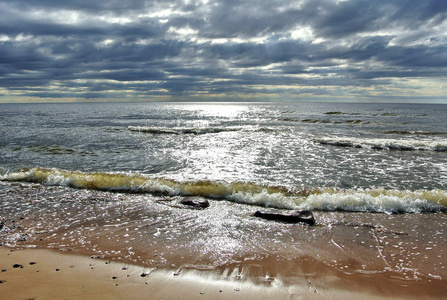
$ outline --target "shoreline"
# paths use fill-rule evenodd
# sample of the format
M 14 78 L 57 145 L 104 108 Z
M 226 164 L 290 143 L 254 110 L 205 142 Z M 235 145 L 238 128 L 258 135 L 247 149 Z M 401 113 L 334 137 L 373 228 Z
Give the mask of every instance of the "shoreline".
M 186 298 L 239 299 L 290 299 L 303 297 L 307 299 L 360 298 L 372 299 L 447 298 L 447 270 L 442 258 L 447 251 L 447 213 L 407 214 L 379 214 L 356 212 L 314 212 L 317 225 L 288 224 L 254 217 L 259 207 L 210 199 L 207 209 L 192 209 L 178 204 L 178 199 L 170 199 L 144 194 L 135 194 L 24 184 L 10 184 L 0 190 L 2 196 L 0 222 L 0 270 L 0 299 L 127 299 L 171 299 Z M 14 269 L 15 263 L 24 267 Z
M 403 280 L 386 273 L 345 276 L 314 265 L 314 269 L 318 274 L 310 276 L 304 272 L 299 276 L 266 278 L 267 284 L 254 283 L 250 276 L 240 276 L 233 274 L 219 274 L 213 271 L 185 270 L 178 272 L 167 269 L 159 269 L 100 259 L 94 259 L 84 255 L 64 253 L 49 249 L 16 249 L 0 246 L 1 270 L 0 277 L 0 299 L 162 299 L 176 299 L 180 297 L 190 299 L 290 299 L 303 297 L 307 299 L 328 299 L 352 297 L 368 299 L 398 299 L 419 298 L 441 299 L 447 297 L 446 282 L 442 280 Z

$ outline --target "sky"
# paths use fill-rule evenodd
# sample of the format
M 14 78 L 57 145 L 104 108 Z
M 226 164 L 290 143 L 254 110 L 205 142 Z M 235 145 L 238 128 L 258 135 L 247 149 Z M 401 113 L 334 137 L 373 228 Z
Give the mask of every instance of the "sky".
M 331 101 L 447 103 L 447 0 L 436 0 L 235 0 L 157 0 L 153 1 L 133 0 L 7 0 L 0 0 L 0 102 L 139 101 Z

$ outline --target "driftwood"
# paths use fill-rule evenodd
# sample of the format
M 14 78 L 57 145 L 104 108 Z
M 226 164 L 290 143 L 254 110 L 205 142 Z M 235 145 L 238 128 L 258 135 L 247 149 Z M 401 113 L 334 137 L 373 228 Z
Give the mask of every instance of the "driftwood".
M 315 220 L 312 212 L 307 210 L 302 210 L 304 211 L 294 211 L 294 212 L 290 214 L 280 213 L 272 213 L 257 211 L 255 212 L 254 216 L 268 220 L 278 221 L 288 223 L 305 223 L 309 225 L 315 225 Z

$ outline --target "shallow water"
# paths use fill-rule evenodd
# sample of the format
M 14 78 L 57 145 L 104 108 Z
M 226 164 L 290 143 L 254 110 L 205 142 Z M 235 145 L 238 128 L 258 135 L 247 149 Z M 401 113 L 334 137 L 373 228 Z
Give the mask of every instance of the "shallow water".
M 179 272 L 190 269 L 213 270 L 222 273 L 237 271 L 239 275 L 256 277 L 261 283 L 266 277 L 281 278 L 286 282 L 292 277 L 302 277 L 302 261 L 312 261 L 306 272 L 310 277 L 319 275 L 322 265 L 328 271 L 350 276 L 357 274 L 370 275 L 388 273 L 402 280 L 445 280 L 447 276 L 443 258 L 447 250 L 446 233 L 447 217 L 445 213 L 399 214 L 394 215 L 346 212 L 315 212 L 316 226 L 280 223 L 256 218 L 252 215 L 263 208 L 221 200 L 210 200 L 210 207 L 206 209 L 193 209 L 178 202 L 181 197 L 152 196 L 145 194 L 133 194 L 61 187 L 45 187 L 37 184 L 15 183 L 1 186 L 3 230 L 2 235 L 5 245 L 9 246 L 50 248 L 152 267 L 173 269 Z

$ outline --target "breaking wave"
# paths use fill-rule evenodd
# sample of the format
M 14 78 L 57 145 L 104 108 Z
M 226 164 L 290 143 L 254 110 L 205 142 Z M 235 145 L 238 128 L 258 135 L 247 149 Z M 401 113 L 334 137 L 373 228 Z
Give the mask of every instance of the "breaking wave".
M 447 133 L 445 132 L 441 132 L 423 131 L 415 131 L 397 130 L 389 130 L 387 131 L 381 132 L 385 134 L 402 135 L 413 135 L 432 136 L 440 136 L 447 135 Z
M 126 128 L 131 131 L 135 131 L 144 133 L 157 134 L 174 134 L 178 135 L 183 134 L 200 134 L 217 133 L 224 132 L 239 131 L 242 129 L 238 127 L 228 128 L 217 127 L 195 128 L 178 128 L 158 127 L 136 126 L 130 126 Z
M 323 145 L 327 145 L 343 147 L 364 148 L 368 148 L 376 150 L 389 150 L 412 151 L 426 151 L 447 152 L 447 141 L 422 140 L 406 139 L 394 140 L 396 139 L 377 139 L 355 138 L 333 137 L 329 137 L 323 138 L 314 139 L 314 141 Z
M 194 127 L 190 128 L 184 127 L 175 127 L 171 128 L 167 127 L 159 127 L 137 126 L 128 126 L 126 130 L 132 131 L 151 134 L 169 134 L 176 135 L 191 134 L 195 135 L 216 133 L 227 132 L 247 131 L 251 131 L 270 132 L 275 130 L 263 127 L 259 128 L 255 127 L 254 128 L 234 127 L 204 127 L 198 128 Z
M 253 183 L 239 182 L 208 181 L 182 182 L 161 178 L 153 178 L 142 174 L 122 173 L 84 172 L 36 167 L 36 168 L 7 173 L 0 176 L 1 181 L 20 181 L 38 183 L 46 185 L 65 186 L 78 188 L 135 193 L 148 193 L 172 196 L 195 196 L 226 200 L 246 204 L 287 209 L 303 209 L 327 211 L 341 210 L 346 211 L 392 213 L 412 213 L 445 211 L 447 207 L 447 192 L 443 190 L 425 190 L 411 191 L 376 189 L 342 189 L 328 188 L 294 189 L 283 187 L 258 185 Z
M 344 120 L 339 121 L 323 119 L 301 119 L 285 118 L 281 118 L 283 119 L 278 119 L 279 121 L 288 122 L 299 122 L 313 124 L 370 124 L 370 122 L 368 121 L 358 119 Z

